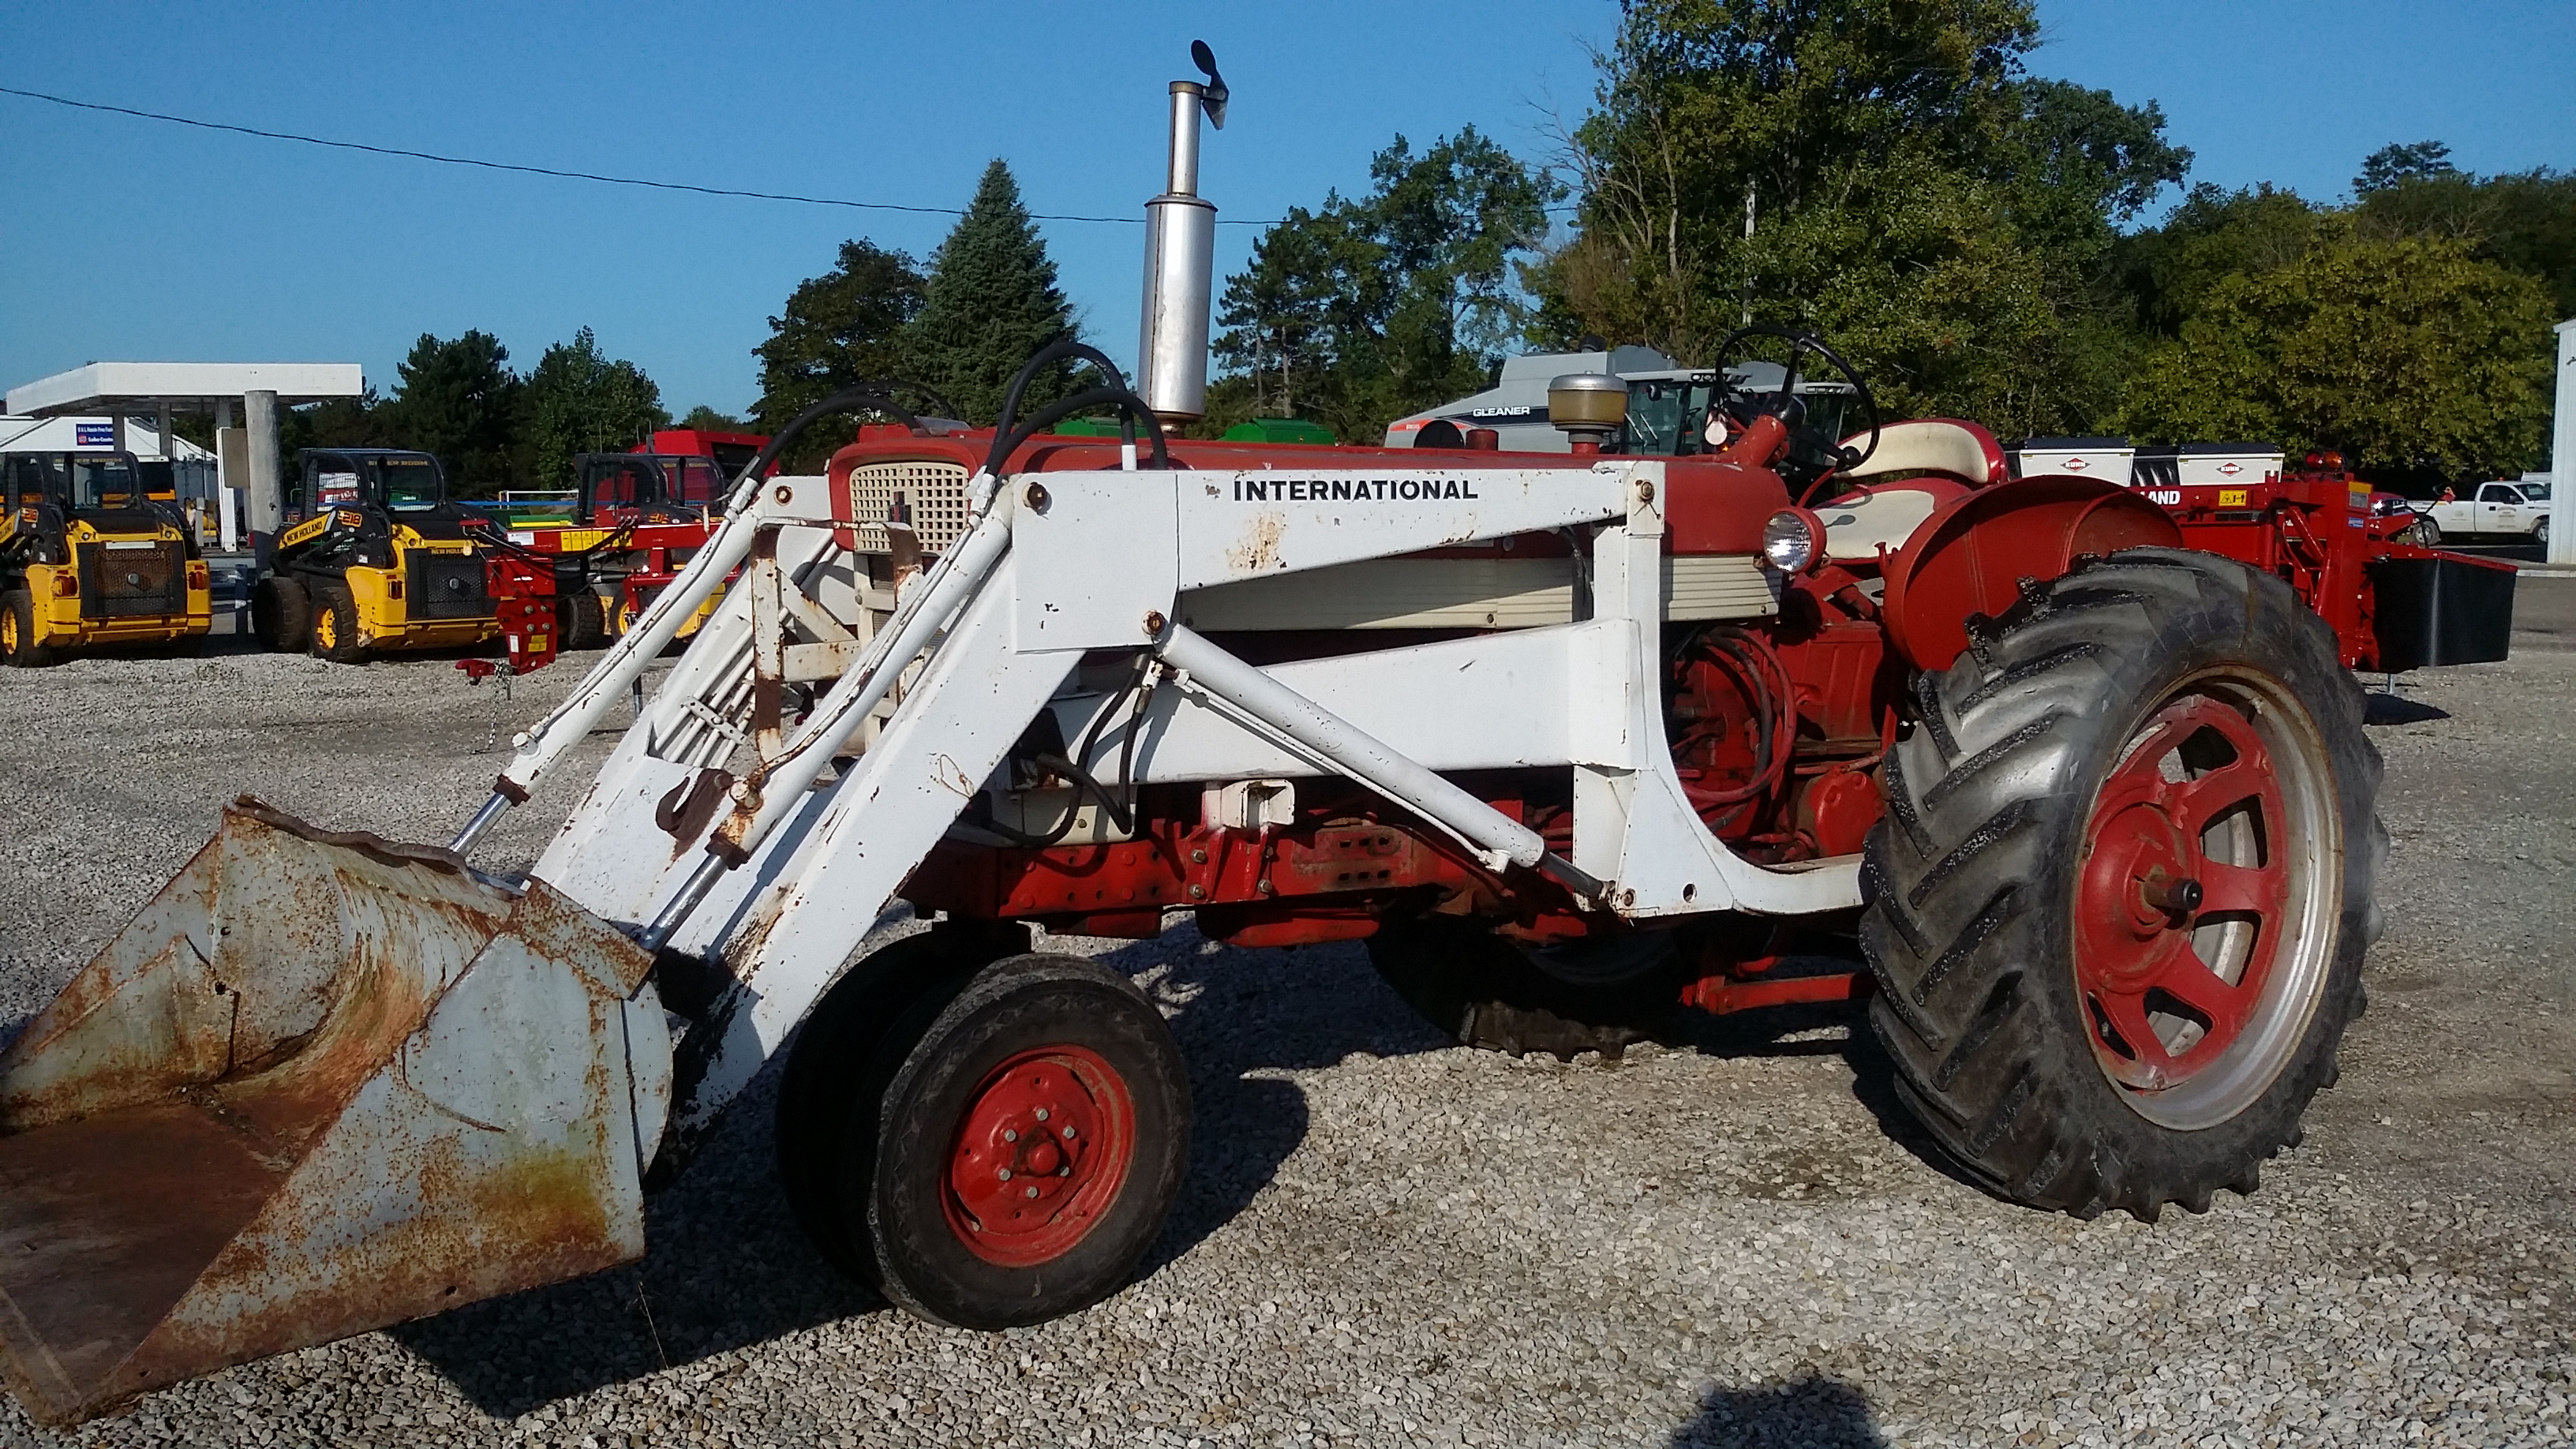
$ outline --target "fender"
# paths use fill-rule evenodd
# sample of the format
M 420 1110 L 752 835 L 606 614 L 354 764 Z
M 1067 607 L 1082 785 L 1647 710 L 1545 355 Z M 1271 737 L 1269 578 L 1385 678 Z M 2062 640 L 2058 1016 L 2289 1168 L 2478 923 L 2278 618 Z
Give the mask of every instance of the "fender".
M 1967 625 L 1971 616 L 2000 616 L 2018 599 L 2023 582 L 2053 579 L 2065 573 L 2076 558 L 2141 546 L 2184 547 L 2181 530 L 2163 510 L 2124 488 L 2102 480 L 2047 475 L 1998 485 L 1966 494 L 1938 510 L 1888 559 L 1881 609 L 1891 644 L 1919 671 L 1943 671 L 1969 644 Z

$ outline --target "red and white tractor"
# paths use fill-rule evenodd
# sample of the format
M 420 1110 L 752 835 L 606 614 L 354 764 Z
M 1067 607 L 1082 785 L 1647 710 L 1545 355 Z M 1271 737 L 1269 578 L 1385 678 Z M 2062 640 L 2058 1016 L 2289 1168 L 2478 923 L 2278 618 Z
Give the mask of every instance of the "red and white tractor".
M 1201 406 L 1212 208 L 1195 194 L 1198 119 L 1224 95 L 1176 82 L 1169 192 L 1151 203 L 1144 363 L 1134 391 L 1113 379 L 984 432 L 870 437 L 816 478 L 742 473 L 715 535 L 581 684 L 519 742 L 490 799 L 448 848 L 328 832 L 251 802 L 0 1057 L 0 1348 L 22 1403 L 55 1421 L 227 1364 L 634 1260 L 647 1183 L 681 1172 L 727 1103 L 787 1050 L 777 1129 L 784 1190 L 833 1262 L 941 1323 L 994 1330 L 1080 1310 L 1116 1290 L 1159 1233 L 1184 1178 L 1191 1095 L 1156 1004 L 1096 961 L 1045 949 L 1036 930 L 1144 937 L 1194 915 L 1206 936 L 1242 946 L 1360 940 L 1392 983 L 1461 1038 L 1508 1047 L 1601 1043 L 1643 1001 L 1796 999 L 1762 992 L 1792 932 L 1854 936 L 1868 963 L 1868 1013 L 1925 1128 L 1990 1191 L 2041 1210 L 2204 1210 L 2219 1189 L 2250 1190 L 2334 1065 L 2360 998 L 2383 835 L 2377 761 L 2334 636 L 2279 577 L 2183 546 L 2161 509 L 2082 477 L 2013 478 L 1982 429 L 1943 419 L 1804 433 L 1794 396 L 1735 394 L 1723 450 L 1693 459 L 1606 456 L 1617 379 L 1564 378 L 1551 410 L 1576 453 L 1175 443 L 1165 426 Z M 740 572 L 524 875 L 469 862 L 488 825 L 549 779 L 729 576 Z M 1112 407 L 1139 442 L 1049 437 L 1058 418 Z M 888 500 L 906 498 L 923 568 L 899 569 Z M 858 949 L 906 905 L 931 925 L 879 951 Z

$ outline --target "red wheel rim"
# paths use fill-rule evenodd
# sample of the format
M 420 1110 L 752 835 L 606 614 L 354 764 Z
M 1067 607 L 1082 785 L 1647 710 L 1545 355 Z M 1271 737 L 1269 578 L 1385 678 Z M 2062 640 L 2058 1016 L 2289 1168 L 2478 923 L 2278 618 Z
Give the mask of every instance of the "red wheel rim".
M 2100 789 L 2088 825 L 2076 905 L 2074 968 L 2094 1053 L 2111 1079 L 2142 1092 L 2165 1091 L 2189 1081 L 2225 1057 L 2254 1020 L 2289 929 L 2293 892 L 2284 844 L 2290 824 L 2272 756 L 2247 715 L 2218 698 L 2196 693 L 2177 699 L 2153 716 Z
M 1054 1045 L 1016 1054 L 991 1071 L 973 1092 L 952 1149 L 942 1195 L 947 1222 L 960 1241 L 978 1257 L 1004 1267 L 1025 1267 L 1049 1261 L 1070 1250 L 1088 1234 L 1120 1193 L 1134 1158 L 1136 1129 L 1133 1097 L 1121 1075 L 1098 1054 L 1078 1045 Z

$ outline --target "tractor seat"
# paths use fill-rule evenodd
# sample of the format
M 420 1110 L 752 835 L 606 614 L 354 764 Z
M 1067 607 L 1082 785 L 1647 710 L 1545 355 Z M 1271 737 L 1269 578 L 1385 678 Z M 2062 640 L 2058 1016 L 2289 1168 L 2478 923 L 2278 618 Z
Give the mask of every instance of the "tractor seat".
M 1944 476 L 1973 488 L 2002 483 L 2010 477 L 2005 453 L 1989 431 L 1973 422 L 1946 419 L 1924 419 L 1896 423 L 1882 427 L 1877 448 L 1860 466 L 1839 471 L 1836 478 L 1855 481 L 1898 474 L 1930 473 Z M 1846 439 L 1844 446 L 1861 446 L 1866 434 Z

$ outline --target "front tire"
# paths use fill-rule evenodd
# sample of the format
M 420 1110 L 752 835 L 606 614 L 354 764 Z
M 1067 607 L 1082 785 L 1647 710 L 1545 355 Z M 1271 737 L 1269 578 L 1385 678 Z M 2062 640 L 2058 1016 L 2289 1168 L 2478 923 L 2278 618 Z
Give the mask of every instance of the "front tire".
M 353 594 L 344 584 L 320 584 L 312 592 L 311 652 L 317 657 L 336 663 L 359 663 L 367 656 L 367 649 Z
M 1917 679 L 1918 723 L 1886 765 L 1887 816 L 1867 842 L 1862 943 L 1880 983 L 1871 1021 L 1894 1059 L 1898 1089 L 1935 1138 L 1980 1182 L 2012 1201 L 2089 1216 L 2113 1207 L 2152 1220 L 2167 1201 L 2203 1212 L 2219 1186 L 2252 1192 L 2263 1160 L 2296 1141 L 2306 1103 L 2335 1077 L 2338 1040 L 2362 1006 L 2361 959 L 2380 926 L 2372 894 L 2386 836 L 2374 813 L 2381 760 L 2362 732 L 2362 699 L 2328 628 L 2277 579 L 2216 555 L 2145 547 L 2086 564 L 2024 596 L 1944 672 Z
M 2549 533 L 2550 523 L 2546 517 L 2536 523 L 2531 536 L 2533 544 L 2545 551 L 2549 543 Z
M 2433 517 L 2428 514 L 2418 517 L 2414 527 L 2417 540 L 2420 545 L 2426 547 L 2438 547 L 2442 542 L 2443 534 L 2439 525 Z
M 251 598 L 252 631 L 263 649 L 269 652 L 300 652 L 309 647 L 312 630 L 312 606 L 310 594 L 297 579 L 273 574 L 256 585 Z
M 37 626 L 32 595 L 24 590 L 16 590 L 0 596 L 0 661 L 11 667 L 27 668 L 40 667 L 52 661 L 52 650 L 37 644 Z
M 1051 955 L 1016 955 L 985 965 L 954 991 L 927 990 L 884 1033 L 837 1116 L 829 1226 L 888 1300 L 921 1318 L 956 1327 L 993 1330 L 1040 1322 L 1088 1307 L 1120 1288 L 1161 1231 L 1185 1171 L 1191 1111 L 1186 1068 L 1159 1010 L 1129 979 L 1088 961 Z

